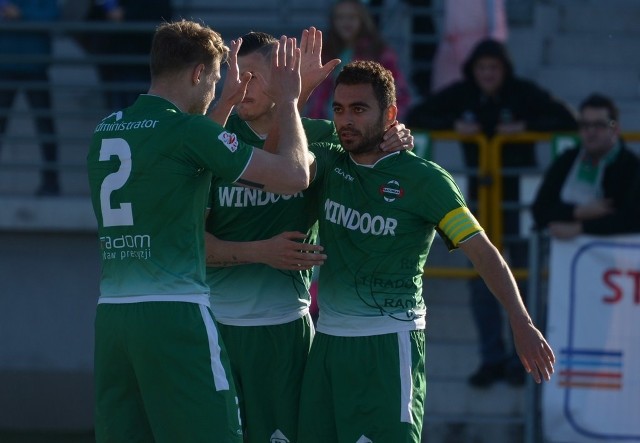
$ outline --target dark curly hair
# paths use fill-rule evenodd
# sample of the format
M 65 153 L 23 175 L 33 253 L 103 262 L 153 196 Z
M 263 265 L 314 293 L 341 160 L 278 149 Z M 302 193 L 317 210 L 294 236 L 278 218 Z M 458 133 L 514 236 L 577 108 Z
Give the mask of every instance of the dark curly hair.
M 340 84 L 350 85 L 371 84 L 375 95 L 381 110 L 383 111 L 392 105 L 396 105 L 396 92 L 394 80 L 392 73 L 378 62 L 370 61 L 355 61 L 345 65 L 339 74 L 336 80 L 336 86 Z

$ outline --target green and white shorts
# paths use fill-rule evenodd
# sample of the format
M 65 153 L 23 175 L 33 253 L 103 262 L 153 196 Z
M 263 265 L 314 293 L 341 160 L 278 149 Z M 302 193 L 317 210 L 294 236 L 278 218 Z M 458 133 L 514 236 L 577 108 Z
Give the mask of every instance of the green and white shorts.
M 342 337 L 316 333 L 305 371 L 301 398 L 298 443 L 420 443 L 421 438 L 426 388 L 425 365 L 425 336 L 423 330 L 359 337 Z
M 297 442 L 298 413 L 303 374 L 314 332 L 310 316 L 306 315 L 294 321 L 279 325 L 259 326 L 234 326 L 218 324 L 218 329 L 228 351 L 233 375 L 240 401 L 241 415 L 244 428 L 245 442 Z
M 242 443 L 242 436 L 238 400 L 232 378 L 227 354 L 218 334 L 210 309 L 203 305 L 181 302 L 145 302 L 120 304 L 98 304 L 95 324 L 95 355 L 94 364 L 96 405 L 95 418 L 96 442 L 152 442 L 159 443 L 192 442 L 215 442 Z

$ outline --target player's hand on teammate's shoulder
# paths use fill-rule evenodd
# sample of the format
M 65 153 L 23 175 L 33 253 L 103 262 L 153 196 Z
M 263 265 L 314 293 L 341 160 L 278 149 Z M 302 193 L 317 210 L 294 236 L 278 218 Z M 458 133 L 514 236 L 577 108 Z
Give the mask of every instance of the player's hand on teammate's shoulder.
M 380 146 L 380 150 L 387 152 L 394 152 L 402 150 L 412 150 L 414 147 L 414 138 L 409 128 L 408 128 L 403 124 L 395 121 L 393 125 L 387 130 L 383 136 L 383 140 Z

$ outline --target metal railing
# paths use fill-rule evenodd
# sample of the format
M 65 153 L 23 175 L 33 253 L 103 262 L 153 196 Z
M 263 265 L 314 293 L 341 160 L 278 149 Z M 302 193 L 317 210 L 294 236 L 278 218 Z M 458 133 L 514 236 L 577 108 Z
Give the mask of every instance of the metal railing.
M 49 79 L 31 80 L 14 75 L 0 78 L 0 90 L 15 92 L 14 102 L 10 108 L 0 109 L 0 116 L 7 119 L 7 128 L 0 136 L 0 178 L 4 175 L 1 193 L 6 194 L 20 193 L 22 179 L 7 179 L 14 174 L 20 178 L 33 171 L 56 170 L 59 174 L 79 176 L 85 169 L 84 158 L 94 124 L 108 112 L 103 97 L 108 92 L 126 91 L 145 92 L 148 88 L 148 82 L 134 81 L 111 82 L 100 78 L 97 72 L 99 67 L 116 64 L 122 66 L 148 66 L 148 54 L 102 54 L 89 52 L 83 45 L 87 38 L 94 36 L 135 35 L 151 35 L 156 27 L 153 23 L 133 22 L 116 24 L 104 22 L 12 22 L 2 21 L 2 37 L 10 36 L 18 41 L 21 36 L 42 36 L 52 43 L 51 53 L 0 53 L 0 69 L 7 73 L 6 65 L 12 65 L 19 70 L 33 64 L 44 66 Z M 18 106 L 19 99 L 27 94 L 49 92 L 50 108 L 34 108 L 27 99 L 26 110 Z M 22 152 L 31 151 L 33 146 L 41 146 L 46 143 L 55 143 L 58 161 L 43 161 L 39 155 L 26 157 Z M 54 133 L 40 132 L 31 128 L 38 118 L 52 119 L 54 127 Z M 92 72 L 93 81 L 87 81 L 87 71 Z
M 491 240 L 499 250 L 503 250 L 505 245 L 503 211 L 505 207 L 503 199 L 503 182 L 505 175 L 517 175 L 525 169 L 510 168 L 507 172 L 502 166 L 502 152 L 505 148 L 516 149 L 520 146 L 525 145 L 529 146 L 533 143 L 549 143 L 557 139 L 575 138 L 575 134 L 571 133 L 543 132 L 527 132 L 510 135 L 498 135 L 492 138 L 488 138 L 483 135 L 464 136 L 452 131 L 428 131 L 413 129 L 419 133 L 426 133 L 429 139 L 425 142 L 430 146 L 425 148 L 421 147 L 421 152 L 425 152 L 427 156 L 432 156 L 431 152 L 438 142 L 446 141 L 471 142 L 477 144 L 479 156 L 479 163 L 477 171 L 478 181 L 478 196 L 476 216 Z M 468 278 L 477 276 L 474 270 L 468 269 L 436 268 L 429 268 L 424 271 L 426 276 L 448 278 Z M 640 132 L 624 132 L 620 135 L 626 142 L 640 142 Z M 515 276 L 520 279 L 527 278 L 528 270 L 515 268 L 513 271 Z M 545 169 L 542 165 L 535 170 L 541 177 Z M 520 203 L 516 209 L 527 209 L 526 205 Z M 526 170 L 527 174 L 531 172 L 530 168 Z
M 477 144 L 479 152 L 478 181 L 478 200 L 477 205 L 478 219 L 495 245 L 501 250 L 504 246 L 503 226 L 504 220 L 503 183 L 505 172 L 502 163 L 502 154 L 504 149 L 518 149 L 519 145 L 543 142 L 547 143 L 576 138 L 574 133 L 528 132 L 511 135 L 499 135 L 490 139 L 482 135 L 472 137 L 459 135 L 450 131 L 427 131 L 427 140 L 421 140 L 428 145 L 418 147 L 425 158 L 431 156 L 435 143 L 445 141 L 472 142 Z M 533 229 L 528 235 L 528 268 L 513 268 L 512 271 L 517 279 L 527 279 L 527 308 L 532 319 L 541 331 L 546 331 L 548 260 L 549 237 L 544 233 Z M 525 391 L 525 402 L 527 406 L 522 418 L 524 429 L 523 435 L 525 443 L 534 443 L 542 441 L 541 420 L 541 388 L 528 379 Z M 466 268 L 437 267 L 430 266 L 425 269 L 424 276 L 434 278 L 474 278 L 478 276 L 474 269 Z M 640 132 L 623 132 L 620 137 L 626 142 L 640 142 Z M 537 172 L 542 176 L 546 167 L 539 166 Z M 508 173 L 517 175 L 519 171 L 513 167 Z M 526 204 L 520 203 L 520 208 L 527 209 Z M 552 144 L 549 148 L 555 151 L 556 147 Z
M 49 81 L 8 80 L 0 78 L 0 88 L 18 91 L 48 91 L 54 96 L 51 108 L 34 110 L 30 105 L 25 109 L 15 106 L 8 110 L 0 110 L 0 116 L 9 118 L 9 123 L 18 121 L 13 127 L 25 128 L 33 123 L 35 116 L 54 119 L 55 134 L 50 135 L 28 130 L 8 131 L 0 135 L 0 174 L 4 171 L 24 173 L 48 169 L 58 171 L 60 175 L 79 172 L 84 166 L 84 153 L 95 123 L 110 111 L 103 98 L 107 93 L 128 92 L 146 92 L 149 83 L 136 80 L 109 81 L 99 77 L 99 68 L 112 65 L 139 67 L 148 65 L 148 54 L 100 53 L 89 51 L 88 39 L 99 36 L 148 35 L 154 31 L 156 24 L 147 22 L 126 22 L 118 23 L 94 21 L 18 22 L 3 21 L 1 32 L 14 35 L 45 34 L 53 44 L 54 50 L 49 54 L 14 54 L 0 53 L 0 64 L 43 64 L 48 66 Z M 249 30 L 256 22 L 247 18 L 247 14 L 257 15 L 266 32 L 300 32 L 303 27 L 324 24 L 330 2 L 313 4 L 302 1 L 267 2 L 261 5 L 251 4 L 251 9 L 242 4 L 216 5 L 206 1 L 184 0 L 174 3 L 175 18 L 183 17 L 201 21 L 222 32 L 223 37 L 234 37 Z M 54 141 L 59 147 L 59 159 L 55 162 L 42 161 L 39 156 L 10 155 L 6 152 L 23 152 L 43 143 Z M 416 16 L 434 14 L 437 7 L 411 7 L 411 14 Z M 0 193 L 15 192 L 16 187 L 5 187 L 0 179 Z M 414 36 L 418 40 L 435 41 L 435 36 Z M 97 80 L 91 81 L 80 77 L 80 71 Z M 79 193 L 86 194 L 89 190 L 83 189 Z

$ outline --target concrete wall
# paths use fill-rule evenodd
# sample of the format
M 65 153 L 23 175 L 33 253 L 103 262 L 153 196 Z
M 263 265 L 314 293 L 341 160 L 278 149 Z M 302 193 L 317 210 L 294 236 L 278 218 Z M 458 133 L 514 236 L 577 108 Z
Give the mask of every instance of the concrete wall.
M 88 430 L 93 427 L 93 389 L 92 385 L 93 355 L 93 322 L 98 294 L 99 262 L 97 235 L 83 221 L 82 213 L 89 209 L 88 202 L 56 203 L 64 208 L 65 215 L 60 215 L 47 231 L 34 226 L 38 220 L 52 219 L 51 214 L 37 208 L 47 208 L 47 201 L 25 199 L 20 203 L 0 199 L 0 429 Z M 30 222 L 23 223 L 21 231 L 8 227 L 8 220 L 12 217 L 27 217 Z

